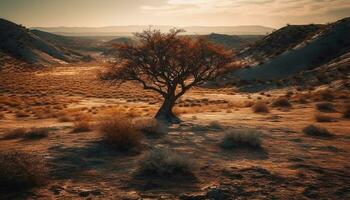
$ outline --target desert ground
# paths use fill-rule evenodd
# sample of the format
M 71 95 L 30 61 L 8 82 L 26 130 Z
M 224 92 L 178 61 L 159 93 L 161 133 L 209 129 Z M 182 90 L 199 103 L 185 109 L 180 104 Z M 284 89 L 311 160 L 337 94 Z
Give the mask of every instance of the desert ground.
M 103 140 L 98 128 L 100 122 L 106 118 L 121 115 L 129 117 L 135 124 L 146 123 L 151 120 L 162 101 L 160 96 L 150 91 L 146 91 L 136 84 L 111 85 L 100 81 L 97 76 L 104 63 L 90 62 L 92 63 L 63 65 L 42 70 L 25 72 L 3 71 L 0 75 L 0 151 L 20 151 L 42 156 L 49 174 L 45 184 L 21 191 L 14 189 L 0 192 L 0 199 L 241 199 L 350 199 L 350 119 L 343 116 L 344 109 L 350 102 L 350 92 L 346 90 L 333 90 L 320 87 L 302 89 L 293 87 L 254 93 L 243 93 L 232 87 L 222 88 L 195 88 L 185 94 L 177 104 L 175 110 L 182 121 L 178 124 L 162 124 L 160 134 L 155 135 L 143 133 L 139 151 L 127 152 L 119 151 L 109 147 Z M 152 176 L 139 173 L 140 161 L 151 149 L 165 147 L 186 156 L 193 166 L 190 174 L 171 176 Z M 228 130 L 250 130 L 258 133 L 261 138 L 261 147 L 257 148 L 245 147 L 225 149 L 219 145 Z M 34 138 L 10 137 L 15 130 L 43 129 L 48 134 Z M 302 130 L 312 124 L 325 128 L 332 134 L 328 137 L 307 135 Z M 253 108 L 258 103 L 266 105 L 268 112 L 260 112 Z M 285 98 L 290 105 L 273 103 L 277 98 Z M 320 104 L 326 102 L 331 105 L 331 109 L 322 110 Z M 321 114 L 326 120 L 318 119 Z

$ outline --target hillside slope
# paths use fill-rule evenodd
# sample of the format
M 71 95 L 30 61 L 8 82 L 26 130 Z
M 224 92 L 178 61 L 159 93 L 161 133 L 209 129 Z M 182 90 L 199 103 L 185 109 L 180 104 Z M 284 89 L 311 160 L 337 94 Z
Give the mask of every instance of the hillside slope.
M 350 51 L 350 18 L 347 18 L 325 26 L 320 29 L 316 28 L 314 34 L 310 35 L 312 31 L 307 34 L 303 34 L 298 38 L 295 39 L 283 48 L 278 48 L 278 52 L 274 50 L 275 54 L 280 53 L 278 56 L 274 56 L 265 63 L 254 67 L 251 67 L 240 70 L 234 74 L 243 80 L 252 80 L 256 79 L 263 80 L 272 80 L 279 79 L 294 75 L 304 70 L 313 69 L 325 64 L 338 57 Z M 270 52 L 265 49 L 274 49 L 273 42 L 271 47 L 266 43 L 267 47 L 260 51 L 261 45 L 257 45 L 256 49 L 249 50 L 252 52 Z M 268 38 L 274 37 L 272 33 Z M 289 34 L 289 32 L 284 31 L 284 34 Z
M 22 26 L 0 18 L 0 51 L 4 54 L 27 63 L 44 64 L 62 63 L 79 61 L 84 56 L 69 49 L 50 42 L 43 39 L 26 28 Z

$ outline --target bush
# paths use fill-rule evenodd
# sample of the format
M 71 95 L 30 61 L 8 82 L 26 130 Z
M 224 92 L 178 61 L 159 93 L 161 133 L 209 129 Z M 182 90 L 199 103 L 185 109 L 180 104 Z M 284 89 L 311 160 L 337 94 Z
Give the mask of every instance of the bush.
M 0 188 L 11 189 L 15 189 L 15 190 L 34 187 L 40 185 L 45 184 L 48 173 L 44 159 L 40 156 L 33 155 L 28 153 L 20 152 L 2 152 L 0 155 Z
M 268 113 L 269 111 L 269 109 L 265 102 L 261 101 L 259 101 L 255 103 L 252 107 L 253 112 L 258 113 Z
M 317 113 L 316 115 L 315 113 L 315 118 L 317 122 L 331 122 L 335 121 L 333 117 L 319 113 Z
M 32 128 L 26 132 L 23 137 L 25 139 L 39 139 L 47 137 L 49 133 L 50 129 L 48 128 Z
M 319 127 L 314 125 L 310 125 L 306 127 L 303 130 L 303 132 L 307 135 L 321 137 L 332 137 L 333 135 L 333 134 L 329 132 L 326 128 Z
M 288 99 L 284 97 L 280 97 L 280 98 L 275 99 L 272 104 L 274 107 L 291 107 L 291 104 Z
M 29 129 L 22 128 L 18 128 L 13 130 L 12 130 L 5 134 L 3 138 L 4 139 L 13 139 L 22 138 L 30 140 L 33 139 L 40 139 L 48 136 L 50 129 L 48 128 L 32 128 L 28 130 Z
M 101 122 L 100 121 L 99 130 L 102 135 L 105 142 L 114 148 L 120 150 L 131 150 L 140 147 L 141 143 L 141 136 L 139 131 L 133 124 L 130 119 L 123 117 L 113 117 L 115 118 L 106 119 Z
M 334 112 L 335 110 L 334 105 L 332 103 L 326 102 L 320 102 L 322 103 L 318 103 L 317 102 L 316 107 L 319 111 L 326 112 Z
M 246 129 L 238 130 L 231 129 L 227 130 L 224 137 L 221 142 L 220 146 L 223 148 L 227 148 L 227 149 L 239 147 L 248 147 L 259 148 L 261 147 L 261 143 L 260 134 L 257 130 L 253 129 Z
M 164 176 L 182 174 L 190 174 L 194 167 L 194 163 L 191 162 L 188 158 L 188 157 L 177 153 L 177 152 L 164 148 L 160 148 L 162 149 L 155 149 L 149 152 L 141 162 L 140 165 L 141 166 L 140 171 L 145 174 Z
M 4 134 L 3 139 L 15 139 L 20 138 L 24 136 L 27 130 L 24 128 L 18 128 L 11 130 L 8 132 Z

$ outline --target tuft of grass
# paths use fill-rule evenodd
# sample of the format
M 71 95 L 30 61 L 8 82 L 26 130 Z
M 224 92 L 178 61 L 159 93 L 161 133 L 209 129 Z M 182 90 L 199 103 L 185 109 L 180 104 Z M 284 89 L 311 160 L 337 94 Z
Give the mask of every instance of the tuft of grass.
M 334 122 L 335 120 L 334 118 L 328 115 L 326 115 L 321 113 L 317 113 L 316 115 L 315 113 L 315 120 L 318 122 Z
M 50 129 L 48 128 L 31 128 L 30 130 L 26 131 L 24 135 L 23 136 L 24 139 L 32 140 L 35 139 L 41 139 L 47 137 L 48 137 L 48 135 L 50 131 Z
M 4 134 L 3 139 L 13 139 L 22 138 L 25 134 L 27 130 L 24 128 L 17 128 L 12 130 L 11 130 Z
M 334 105 L 332 103 L 328 102 L 320 102 L 322 103 L 317 103 L 316 106 L 317 109 L 322 112 L 334 112 L 335 110 Z
M 277 107 L 283 107 L 288 108 L 292 106 L 288 99 L 285 97 L 280 97 L 276 99 L 272 102 L 272 106 Z
M 45 183 L 48 175 L 48 169 L 46 168 L 46 164 L 43 158 L 40 156 L 28 153 L 16 151 L 10 152 L 0 152 L 0 188 L 17 190 L 22 189 L 30 188 L 41 185 Z
M 19 128 L 11 130 L 4 135 L 3 139 L 14 139 L 21 138 L 29 140 L 40 139 L 47 137 L 50 131 L 50 128 L 42 127 L 44 128 L 32 128 L 28 129 L 24 128 Z
M 259 101 L 257 102 L 251 107 L 253 111 L 253 112 L 258 113 L 268 113 L 269 111 L 269 109 L 266 103 L 262 101 Z
M 210 121 L 209 128 L 210 128 L 222 130 L 223 128 L 223 126 L 220 122 L 216 121 L 212 121 L 211 123 Z
M 74 121 L 74 123 L 73 121 L 74 127 L 73 132 L 78 133 L 83 132 L 87 132 L 91 130 L 90 119 L 91 121 L 90 116 L 84 115 L 78 115 Z
M 194 167 L 194 163 L 186 156 L 173 151 L 166 148 L 158 148 L 152 150 L 141 160 L 140 165 L 140 169 L 141 173 L 151 175 L 166 176 L 191 174 Z
M 141 135 L 139 130 L 137 129 L 129 118 L 116 116 L 112 118 L 101 121 L 99 125 L 99 131 L 102 135 L 103 136 L 103 140 L 112 147 L 119 150 L 127 151 L 136 149 L 140 147 L 141 145 Z
M 306 135 L 320 137 L 331 137 L 335 135 L 333 134 L 326 129 L 327 128 L 323 128 L 318 126 L 312 125 L 310 125 L 306 127 L 303 130 L 303 131 Z
M 230 129 L 225 132 L 225 135 L 222 140 L 220 144 L 221 147 L 226 149 L 230 149 L 240 147 L 245 147 L 260 148 L 261 146 L 261 141 L 260 134 L 257 130 L 253 129 L 242 129 L 238 130 L 232 129 Z

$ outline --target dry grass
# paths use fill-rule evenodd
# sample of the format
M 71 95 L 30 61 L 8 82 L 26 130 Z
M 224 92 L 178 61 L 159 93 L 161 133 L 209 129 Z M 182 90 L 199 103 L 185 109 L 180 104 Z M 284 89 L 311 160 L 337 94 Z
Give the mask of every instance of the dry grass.
M 21 118 L 27 117 L 31 116 L 27 113 L 23 111 L 18 111 L 15 113 L 16 117 Z
M 315 116 L 315 120 L 318 122 L 333 122 L 336 120 L 331 116 L 320 113 L 316 113 Z
M 0 188 L 11 189 L 15 189 L 15 190 L 34 187 L 45 183 L 47 178 L 48 172 L 44 159 L 40 156 L 32 154 L 22 152 L 18 152 L 4 152 L 0 153 Z
M 257 130 L 253 129 L 244 129 L 238 130 L 230 129 L 225 132 L 225 135 L 221 142 L 220 146 L 226 149 L 230 149 L 240 147 L 246 147 L 259 148 L 261 147 L 261 143 L 260 134 Z
M 303 131 L 306 135 L 320 137 L 331 137 L 335 135 L 330 132 L 325 128 L 313 125 L 310 125 L 308 126 L 303 129 Z
M 48 137 L 48 135 L 50 131 L 50 129 L 48 128 L 32 128 L 26 132 L 23 136 L 24 139 L 32 140 L 33 139 L 41 139 L 47 137 Z
M 165 176 L 190 174 L 195 167 L 193 162 L 186 156 L 177 153 L 166 148 L 162 148 L 160 149 L 155 149 L 151 151 L 141 160 L 140 165 L 140 170 L 142 174 L 152 175 Z
M 50 131 L 50 128 L 42 127 L 44 128 L 33 128 L 27 129 L 23 128 L 19 128 L 11 130 L 4 135 L 3 139 L 14 139 L 21 138 L 29 140 L 40 139 L 47 137 Z
M 258 101 L 251 107 L 253 111 L 253 112 L 258 113 L 268 113 L 269 111 L 269 109 L 266 103 L 262 101 Z
M 77 133 L 82 132 L 87 132 L 91 130 L 91 117 L 88 115 L 77 115 L 73 123 L 74 125 L 74 127 L 73 132 Z
M 150 136 L 160 136 L 166 133 L 168 128 L 167 129 L 166 125 L 159 121 L 153 118 L 148 118 L 150 119 L 145 119 L 139 120 L 135 122 L 137 129 L 144 133 L 145 135 Z
M 292 106 L 288 99 L 285 97 L 280 97 L 276 99 L 272 102 L 272 106 L 277 107 L 281 107 L 288 108 Z
M 317 109 L 322 112 L 334 112 L 335 110 L 334 105 L 332 103 L 328 102 L 320 102 L 322 103 L 317 103 L 316 106 Z
M 11 130 L 4 134 L 3 139 L 13 139 L 22 138 L 25 134 L 27 130 L 24 128 L 19 128 Z
M 102 135 L 103 136 L 103 140 L 112 147 L 119 150 L 126 150 L 124 151 L 134 150 L 140 147 L 141 143 L 141 138 L 140 131 L 137 129 L 129 118 L 116 116 L 115 117 L 109 118 L 101 121 L 99 125 L 99 131 Z
M 220 122 L 216 121 L 212 121 L 211 123 L 210 121 L 209 128 L 221 130 L 224 128 L 222 124 Z

